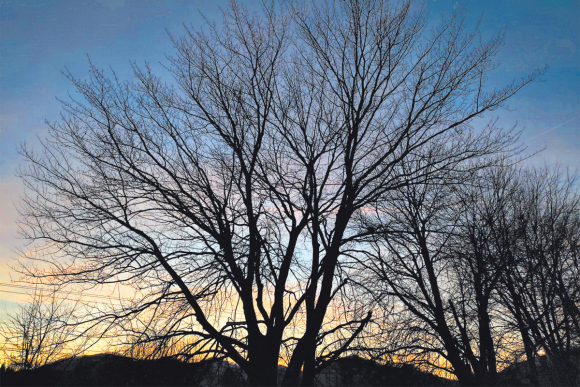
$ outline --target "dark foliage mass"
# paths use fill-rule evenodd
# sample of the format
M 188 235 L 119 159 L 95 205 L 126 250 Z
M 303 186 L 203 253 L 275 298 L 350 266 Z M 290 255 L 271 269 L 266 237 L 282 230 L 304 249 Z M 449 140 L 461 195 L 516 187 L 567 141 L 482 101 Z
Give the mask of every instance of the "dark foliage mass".
M 184 363 L 178 360 L 167 359 L 149 360 L 140 360 L 114 355 L 97 355 L 85 357 L 66 359 L 32 370 L 15 371 L 3 369 L 1 382 L 3 386 L 176 386 L 247 386 L 248 382 L 238 368 L 230 364 L 219 361 L 207 361 L 199 363 Z M 372 361 L 354 357 L 340 359 L 333 368 L 318 378 L 320 384 L 327 386 L 349 386 L 358 385 L 381 386 L 440 386 L 457 384 L 452 381 L 419 371 L 411 366 L 380 365 Z
M 166 359 L 152 360 L 140 360 L 114 355 L 97 355 L 84 357 L 65 359 L 33 370 L 11 371 L 5 371 L 2 376 L 2 386 L 9 386 L 124 386 L 198 386 L 204 377 L 212 368 L 213 362 L 197 363 L 184 363 L 177 360 Z
M 2 367 L 0 374 L 0 382 L 2 386 L 238 386 L 249 386 L 248 380 L 238 367 L 228 363 L 214 360 L 197 363 L 186 363 L 173 359 L 140 360 L 114 355 L 97 355 L 85 357 L 66 359 L 32 370 L 16 371 Z M 409 364 L 381 364 L 354 356 L 339 359 L 328 369 L 317 378 L 317 385 L 323 387 L 372 386 L 457 386 L 458 382 L 421 371 Z M 576 386 L 580 378 L 580 351 L 576 349 L 566 353 L 556 362 L 545 356 L 538 358 L 540 386 Z M 527 363 L 516 363 L 501 372 L 494 386 L 527 386 L 532 383 L 528 376 Z
M 338 359 L 331 369 L 318 377 L 318 381 L 321 385 L 328 386 L 452 386 L 457 385 L 456 381 L 451 380 L 439 377 L 429 373 L 421 371 L 409 364 L 379 364 L 371 360 L 361 358 L 354 356 Z
M 580 386 L 580 348 L 576 348 L 570 350 L 564 351 L 556 358 L 552 358 L 548 356 L 540 356 L 535 359 L 537 378 L 537 383 L 542 386 Z M 528 361 L 519 363 L 512 364 L 500 373 L 499 384 L 507 386 L 526 386 L 531 385 L 535 382 L 530 376 L 530 369 Z

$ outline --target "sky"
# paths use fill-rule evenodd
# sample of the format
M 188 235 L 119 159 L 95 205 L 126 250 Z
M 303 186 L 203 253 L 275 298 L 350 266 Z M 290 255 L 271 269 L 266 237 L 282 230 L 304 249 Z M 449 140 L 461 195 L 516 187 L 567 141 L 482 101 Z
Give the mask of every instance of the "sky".
M 0 311 L 23 298 L 1 285 L 18 278 L 10 267 L 18 256 L 17 249 L 23 247 L 23 241 L 17 238 L 18 203 L 23 192 L 23 184 L 14 174 L 23 161 L 17 149 L 26 142 L 32 149 L 49 129 L 45 123 L 58 121 L 61 109 L 58 99 L 65 99 L 73 87 L 60 72 L 66 67 L 77 77 L 82 78 L 88 74 L 88 58 L 99 68 L 113 68 L 121 79 L 132 79 L 131 61 L 141 64 L 149 62 L 155 71 L 162 73 L 166 55 L 171 55 L 174 51 L 167 33 L 180 37 L 184 32 L 183 24 L 197 28 L 205 23 L 202 13 L 209 20 L 221 20 L 220 7 L 228 7 L 225 0 L 0 0 Z M 540 153 L 530 158 L 527 163 L 535 165 L 558 163 L 580 171 L 580 0 L 426 0 L 430 21 L 436 23 L 444 16 L 460 6 L 466 11 L 467 28 L 472 28 L 481 20 L 480 30 L 484 39 L 505 28 L 504 45 L 496 58 L 500 65 L 490 80 L 491 85 L 501 87 L 530 74 L 537 68 L 549 67 L 540 80 L 526 87 L 509 101 L 510 109 L 493 112 L 502 126 L 523 128 L 522 141 L 530 154 L 542 149 Z M 255 1 L 240 1 L 253 7 Z

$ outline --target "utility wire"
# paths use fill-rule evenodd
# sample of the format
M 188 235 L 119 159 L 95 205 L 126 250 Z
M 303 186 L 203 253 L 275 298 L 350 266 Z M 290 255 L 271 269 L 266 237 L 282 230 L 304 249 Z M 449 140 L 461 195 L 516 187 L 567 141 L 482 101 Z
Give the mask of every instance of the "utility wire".
M 66 294 L 70 294 L 88 298 L 99 298 L 104 299 L 108 301 L 131 301 L 131 299 L 126 298 L 112 297 L 104 296 L 106 295 L 89 294 L 73 291 L 67 291 Z M 0 293 L 7 293 L 21 295 L 30 295 L 30 292 L 10 290 L 1 289 L 5 287 L 21 289 L 34 289 L 27 286 L 15 284 L 7 283 L 0 283 Z M 225 307 L 223 308 L 217 308 L 221 311 L 228 314 L 235 314 L 237 315 L 242 313 L 242 311 L 231 307 Z M 56 299 L 63 300 L 74 302 L 79 301 L 79 300 L 61 295 L 57 293 L 50 296 Z M 108 302 L 95 300 L 84 300 L 94 303 L 105 305 L 109 304 Z

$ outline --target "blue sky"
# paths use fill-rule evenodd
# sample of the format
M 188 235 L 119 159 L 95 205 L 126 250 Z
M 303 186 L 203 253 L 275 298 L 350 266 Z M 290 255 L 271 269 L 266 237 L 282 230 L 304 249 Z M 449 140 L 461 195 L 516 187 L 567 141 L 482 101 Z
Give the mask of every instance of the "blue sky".
M 32 145 L 48 130 L 44 120 L 52 122 L 59 119 L 60 105 L 56 98 L 65 98 L 73 86 L 59 73 L 65 66 L 80 78 L 86 75 L 88 67 L 87 54 L 98 67 L 113 67 L 121 78 L 131 79 L 130 60 L 141 64 L 148 60 L 156 70 L 163 71 L 158 61 L 165 62 L 164 54 L 172 54 L 172 47 L 166 30 L 175 35 L 183 34 L 183 23 L 197 27 L 204 23 L 200 10 L 210 19 L 221 19 L 219 6 L 227 6 L 227 1 L 134 0 L 0 0 L 0 282 L 7 282 L 11 271 L 7 266 L 16 256 L 14 249 L 22 243 L 15 240 L 17 212 L 14 207 L 22 193 L 22 185 L 13 174 L 21 161 L 16 148 L 25 141 Z M 473 27 L 482 16 L 481 31 L 483 36 L 488 37 L 502 28 L 506 29 L 505 44 L 497 58 L 501 65 L 489 83 L 500 87 L 529 74 L 536 68 L 550 66 L 540 82 L 529 85 L 510 101 L 511 111 L 496 111 L 503 125 L 525 128 L 522 139 L 532 152 L 546 147 L 545 151 L 529 160 L 531 164 L 560 163 L 580 170 L 580 0 L 465 0 L 426 0 L 433 23 L 459 6 L 466 9 L 468 26 Z M 0 299 L 13 298 L 0 290 Z M 240 1 L 253 6 L 251 1 Z

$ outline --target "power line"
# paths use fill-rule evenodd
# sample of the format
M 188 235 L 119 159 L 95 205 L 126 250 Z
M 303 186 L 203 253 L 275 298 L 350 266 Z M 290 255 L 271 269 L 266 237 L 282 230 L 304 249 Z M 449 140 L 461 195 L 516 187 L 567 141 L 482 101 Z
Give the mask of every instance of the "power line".
M 67 295 L 71 294 L 76 295 L 87 298 L 98 298 L 103 299 L 109 301 L 132 301 L 131 299 L 120 297 L 109 297 L 104 295 L 92 294 L 87 294 L 82 292 L 70 291 L 65 291 Z M 20 292 L 18 291 L 1 289 L 3 287 L 15 288 L 20 289 L 31 289 L 31 287 L 16 284 L 6 283 L 1 283 L 0 281 L 0 294 L 1 292 L 20 295 L 26 295 L 30 296 L 32 294 L 29 292 Z M 225 313 L 238 315 L 243 312 L 232 307 L 225 307 L 221 308 L 216 308 Z M 80 301 L 80 299 L 75 299 L 56 293 L 50 296 L 59 300 L 64 300 L 73 302 Z M 104 301 L 90 300 L 85 300 L 103 305 L 110 304 Z
M 65 293 L 70 294 L 74 294 L 89 297 L 102 298 L 111 299 L 112 297 L 101 294 L 86 293 L 77 291 L 73 291 L 71 290 L 69 291 L 64 291 Z M 21 289 L 29 290 L 33 290 L 36 288 L 31 288 L 30 286 L 26 286 L 22 285 L 6 283 L 0 283 L 0 287 L 5 287 Z M 120 298 L 124 300 L 128 300 L 128 299 L 121 297 L 115 297 L 116 298 Z M 5 290 L 0 290 L 1 291 L 8 292 Z M 25 294 L 31 294 L 29 293 L 22 293 Z
M 55 296 L 50 296 L 54 298 L 54 299 L 67 301 L 74 302 L 81 301 L 79 300 L 67 297 L 57 295 L 53 295 Z M 0 288 L 0 293 L 7 293 L 21 295 L 30 295 L 30 293 L 13 291 L 5 290 L 1 290 Z M 104 304 L 109 304 L 108 303 L 104 301 L 92 300 L 88 300 L 87 298 L 86 302 L 96 303 L 106 305 Z M 115 299 L 110 299 L 113 300 Z
M 115 300 L 130 301 L 130 299 L 125 298 L 121 297 L 117 297 L 95 294 L 81 292 L 75 291 L 62 291 L 67 295 L 74 295 L 86 298 L 96 298 L 110 300 Z M 0 292 L 11 293 L 16 294 L 27 295 L 31 295 L 34 293 L 23 291 L 23 292 L 1 289 L 3 287 L 14 288 L 20 290 L 32 290 L 30 287 L 14 285 L 9 285 L 0 283 Z M 64 297 L 56 292 L 55 294 L 56 298 L 64 298 L 71 299 L 68 297 Z

